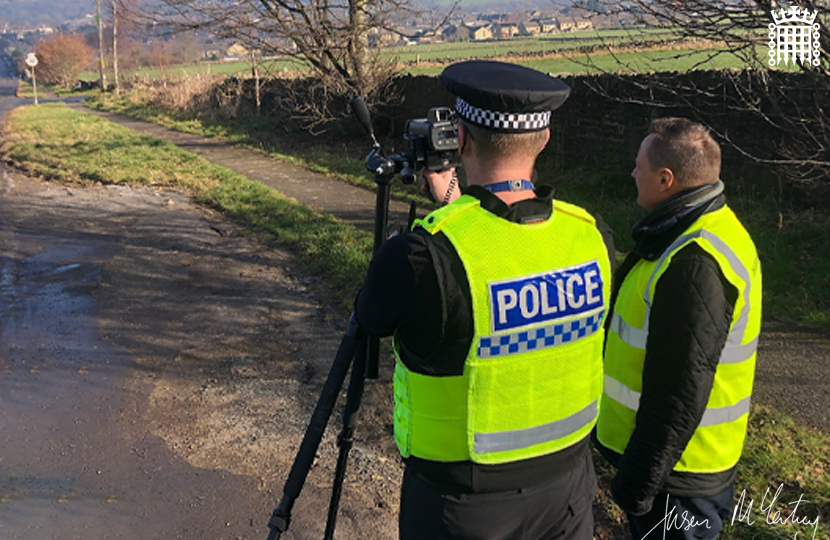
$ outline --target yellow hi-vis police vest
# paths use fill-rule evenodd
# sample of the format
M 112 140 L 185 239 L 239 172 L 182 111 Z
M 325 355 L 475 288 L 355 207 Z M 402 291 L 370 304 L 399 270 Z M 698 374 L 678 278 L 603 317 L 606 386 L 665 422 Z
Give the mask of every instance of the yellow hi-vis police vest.
M 675 471 L 698 473 L 713 473 L 725 471 L 736 465 L 740 457 L 745 439 L 761 320 L 761 267 L 754 244 L 746 231 L 730 209 L 725 207 L 704 215 L 670 245 L 660 259 L 652 262 L 641 260 L 632 269 L 620 287 L 609 329 L 604 362 L 604 388 L 597 428 L 597 437 L 604 446 L 622 455 L 633 432 L 642 388 L 642 376 L 648 336 L 648 324 L 655 287 L 676 253 L 692 242 L 696 243 L 716 260 L 725 277 L 739 291 L 727 340 L 720 357 L 705 414 L 678 462 L 674 466 Z
M 455 247 L 468 277 L 472 299 L 474 334 L 461 376 L 429 376 L 408 371 L 396 342 L 397 361 L 394 379 L 395 408 L 394 425 L 396 443 L 402 455 L 442 462 L 472 461 L 483 464 L 505 463 L 553 453 L 575 444 L 587 436 L 595 424 L 602 382 L 601 361 L 604 322 L 610 290 L 610 267 L 606 248 L 591 216 L 580 208 L 555 200 L 553 217 L 541 223 L 519 224 L 504 220 L 481 208 L 479 199 L 466 195 L 416 223 L 432 234 L 443 232 Z

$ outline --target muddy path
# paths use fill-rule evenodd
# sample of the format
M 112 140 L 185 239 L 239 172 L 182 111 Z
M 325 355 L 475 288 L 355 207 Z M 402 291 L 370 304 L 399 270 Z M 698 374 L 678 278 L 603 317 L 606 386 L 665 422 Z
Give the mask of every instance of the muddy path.
M 267 524 L 340 337 L 342 320 L 328 312 L 312 281 L 295 272 L 291 257 L 268 243 L 246 237 L 219 217 L 195 207 L 180 193 L 116 187 L 68 188 L 35 181 L 3 168 L 0 186 L 0 528 L 1 538 L 247 539 L 267 537 Z M 367 418 L 352 461 L 337 538 L 394 538 L 399 468 L 387 431 L 392 417 L 382 414 L 389 392 L 375 384 L 367 394 Z M 297 505 L 288 538 L 321 538 L 335 451 L 331 428 L 306 488 Z

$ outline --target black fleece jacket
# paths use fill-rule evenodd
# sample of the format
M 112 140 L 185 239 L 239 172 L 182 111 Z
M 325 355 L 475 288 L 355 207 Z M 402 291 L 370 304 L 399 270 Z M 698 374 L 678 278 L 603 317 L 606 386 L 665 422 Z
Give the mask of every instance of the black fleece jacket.
M 600 451 L 618 470 L 611 486 L 612 495 L 623 510 L 634 515 L 643 515 L 649 511 L 658 492 L 690 497 L 716 494 L 734 483 L 735 469 L 715 474 L 680 473 L 672 471 L 702 418 L 712 387 L 721 351 L 726 341 L 738 292 L 726 279 L 714 259 L 695 243 L 677 253 L 656 286 L 649 322 L 649 330 L 643 373 L 643 388 L 634 431 L 623 455 L 606 448 L 594 436 L 594 441 Z M 643 259 L 656 260 L 675 239 L 703 214 L 721 208 L 725 203 L 723 195 L 717 195 L 688 212 L 672 212 L 671 202 L 658 208 L 634 230 L 638 245 L 617 271 L 612 298 L 612 307 L 622 282 L 637 262 Z M 672 216 L 666 227 L 655 226 Z

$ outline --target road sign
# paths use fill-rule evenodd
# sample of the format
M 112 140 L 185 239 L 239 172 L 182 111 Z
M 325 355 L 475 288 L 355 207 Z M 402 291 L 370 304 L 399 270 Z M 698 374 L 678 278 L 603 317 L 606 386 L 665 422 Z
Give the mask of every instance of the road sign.
M 25 60 L 25 62 L 28 66 L 33 67 L 37 66 L 38 64 L 38 60 L 35 54 L 33 53 L 29 53 Z

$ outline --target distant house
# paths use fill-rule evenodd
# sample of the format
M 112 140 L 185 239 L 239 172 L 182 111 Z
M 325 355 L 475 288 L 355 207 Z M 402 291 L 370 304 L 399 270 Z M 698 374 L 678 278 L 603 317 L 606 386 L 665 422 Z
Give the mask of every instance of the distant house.
M 519 23 L 518 27 L 521 35 L 529 36 L 536 35 L 540 34 L 541 30 L 538 21 L 524 21 Z
M 589 30 L 593 30 L 594 26 L 591 20 L 584 20 L 582 21 L 578 21 L 577 24 L 577 29 L 578 31 Z
M 457 42 L 458 41 L 470 41 L 470 35 L 469 28 L 463 25 L 450 25 L 442 30 L 441 34 L 445 40 Z
M 387 29 L 379 29 L 375 28 L 368 34 L 368 45 L 372 48 L 376 48 L 388 46 L 395 44 L 400 40 L 400 35 L 397 33 Z
M 497 14 L 483 14 L 479 15 L 479 20 L 486 21 L 493 23 L 498 23 L 503 22 L 508 20 L 509 15 L 505 13 L 499 13 Z
M 497 37 L 504 38 L 510 38 L 520 34 L 521 32 L 518 25 L 514 23 L 502 23 L 497 26 L 496 33 Z
M 577 23 L 573 21 L 564 21 L 560 23 L 559 29 L 562 33 L 573 32 L 577 31 Z
M 483 26 L 475 27 L 469 29 L 470 39 L 478 41 L 481 40 L 493 39 L 493 27 L 490 25 L 485 25 Z
M 247 49 L 239 43 L 235 43 L 226 50 L 225 56 L 229 58 L 239 58 L 247 56 L 249 53 Z
M 538 24 L 540 29 L 540 33 L 545 34 L 556 33 L 559 29 L 556 19 L 551 18 L 547 18 L 538 20 Z

